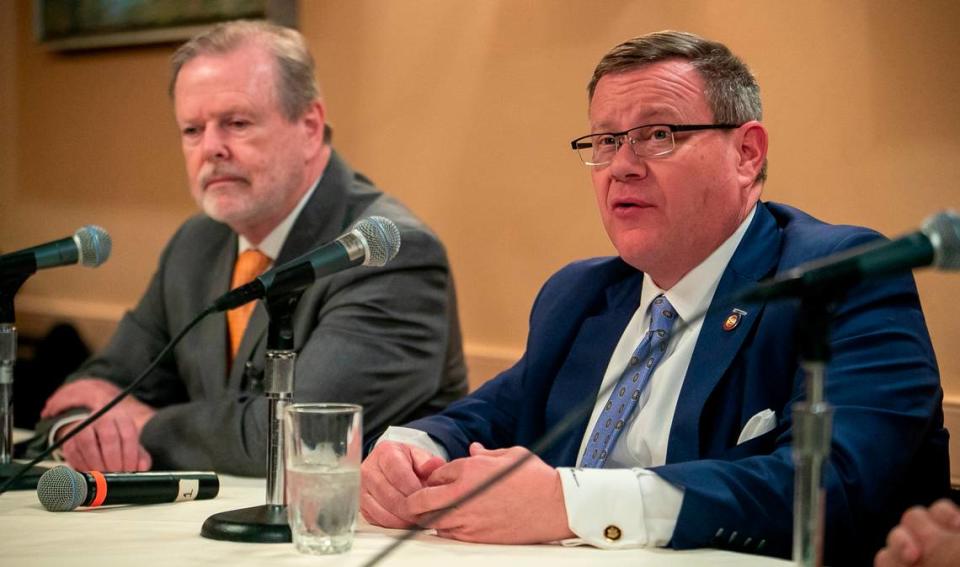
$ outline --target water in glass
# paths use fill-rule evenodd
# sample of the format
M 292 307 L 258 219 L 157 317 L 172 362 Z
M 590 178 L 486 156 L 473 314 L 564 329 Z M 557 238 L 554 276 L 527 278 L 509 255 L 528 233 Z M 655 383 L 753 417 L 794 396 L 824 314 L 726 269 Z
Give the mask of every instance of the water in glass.
M 294 544 L 302 553 L 322 554 L 346 552 L 351 548 L 359 502 L 360 470 L 354 467 L 332 467 L 328 465 L 301 465 L 287 468 L 286 485 L 288 493 L 289 515 Z

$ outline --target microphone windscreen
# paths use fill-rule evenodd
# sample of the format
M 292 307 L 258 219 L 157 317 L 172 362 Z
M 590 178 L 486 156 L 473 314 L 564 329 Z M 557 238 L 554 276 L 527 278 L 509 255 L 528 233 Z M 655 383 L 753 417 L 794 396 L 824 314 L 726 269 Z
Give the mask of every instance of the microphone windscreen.
M 79 263 L 85 266 L 92 267 L 97 267 L 104 263 L 109 257 L 112 249 L 112 242 L 110 237 L 106 230 L 101 227 L 94 225 L 87 225 L 77 230 L 74 235 L 74 239 L 78 246 L 79 254 Z
M 66 466 L 57 466 L 45 472 L 38 481 L 37 488 L 37 497 L 41 504 L 49 511 L 70 511 L 75 509 L 83 503 L 87 495 L 87 483 L 81 474 Z
M 952 270 L 960 269 L 960 216 L 955 211 L 947 210 L 934 215 L 927 219 L 922 227 L 922 231 L 929 239 L 934 248 L 935 253 L 934 266 L 941 269 Z
M 372 216 L 361 220 L 355 225 L 354 230 L 360 233 L 366 241 L 368 249 L 368 253 L 363 265 L 376 267 L 383 266 L 397 254 L 400 248 L 401 238 L 399 228 L 389 219 L 378 216 Z

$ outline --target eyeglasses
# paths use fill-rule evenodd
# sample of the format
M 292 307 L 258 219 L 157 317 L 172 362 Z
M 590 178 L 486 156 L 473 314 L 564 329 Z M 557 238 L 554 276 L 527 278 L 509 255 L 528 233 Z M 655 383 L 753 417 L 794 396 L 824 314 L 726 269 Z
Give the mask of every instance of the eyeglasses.
M 589 166 L 602 166 L 611 163 L 624 142 L 628 141 L 633 152 L 639 158 L 661 157 L 670 154 L 676 147 L 674 133 L 713 129 L 733 129 L 741 126 L 736 124 L 681 125 L 669 124 L 651 124 L 640 126 L 621 132 L 596 133 L 574 139 L 571 143 L 572 149 L 576 150 L 582 162 Z

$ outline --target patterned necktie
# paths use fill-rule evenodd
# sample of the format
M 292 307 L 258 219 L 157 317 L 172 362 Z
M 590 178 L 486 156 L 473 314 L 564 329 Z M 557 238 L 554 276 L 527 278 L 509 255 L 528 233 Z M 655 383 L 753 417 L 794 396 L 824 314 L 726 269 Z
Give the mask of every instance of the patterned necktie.
M 677 318 L 672 306 L 663 295 L 658 295 L 651 304 L 651 327 L 634 352 L 626 368 L 617 382 L 594 427 L 582 458 L 580 466 L 584 468 L 602 468 L 635 409 L 639 399 L 653 372 L 665 353 L 669 338 L 670 329 Z
M 235 288 L 250 282 L 265 271 L 272 261 L 269 257 L 254 249 L 248 249 L 239 255 L 236 262 L 231 282 L 231 289 Z M 256 303 L 251 302 L 227 312 L 228 332 L 230 353 L 229 360 L 234 360 L 244 333 Z

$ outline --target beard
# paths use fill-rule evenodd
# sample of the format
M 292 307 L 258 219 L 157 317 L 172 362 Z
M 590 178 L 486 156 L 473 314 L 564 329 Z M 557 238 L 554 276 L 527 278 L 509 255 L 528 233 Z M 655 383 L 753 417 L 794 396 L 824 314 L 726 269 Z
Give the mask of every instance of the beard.
M 204 213 L 214 220 L 228 225 L 236 232 L 243 234 L 251 230 L 255 233 L 272 230 L 296 205 L 296 198 L 303 181 L 303 175 L 297 164 L 279 160 L 257 166 L 246 167 L 234 160 L 204 163 L 195 178 L 192 192 L 195 200 Z

